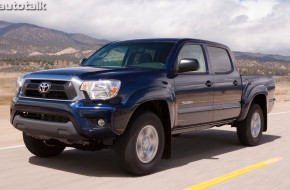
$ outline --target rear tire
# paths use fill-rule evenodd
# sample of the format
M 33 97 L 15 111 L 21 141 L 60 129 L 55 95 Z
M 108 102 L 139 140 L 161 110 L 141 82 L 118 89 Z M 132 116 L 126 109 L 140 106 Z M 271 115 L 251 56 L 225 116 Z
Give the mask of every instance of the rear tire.
M 237 135 L 239 140 L 242 145 L 249 146 L 254 146 L 258 145 L 262 137 L 262 134 L 264 126 L 264 118 L 263 113 L 261 107 L 257 104 L 253 104 L 250 109 L 246 118 L 238 124 L 237 131 Z
M 34 138 L 34 137 L 27 135 L 24 132 L 23 134 L 23 138 L 25 145 L 30 152 L 35 155 L 39 157 L 51 157 L 59 155 L 65 148 L 66 147 L 62 144 L 57 142 L 46 141 Z
M 148 112 L 142 112 L 135 117 L 130 123 L 127 130 L 117 139 L 116 144 L 116 153 L 119 163 L 124 170 L 129 173 L 135 175 L 143 175 L 151 173 L 153 171 L 160 161 L 163 153 L 165 140 L 163 128 L 162 124 L 160 120 L 154 113 Z

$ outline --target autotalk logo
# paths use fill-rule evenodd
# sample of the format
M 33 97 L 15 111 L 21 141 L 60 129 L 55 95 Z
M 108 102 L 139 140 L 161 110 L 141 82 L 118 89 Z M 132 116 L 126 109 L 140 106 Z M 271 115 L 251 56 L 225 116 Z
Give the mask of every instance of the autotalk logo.
M 15 2 L 13 3 L 0 3 L 0 11 L 46 11 L 47 9 L 47 4 L 42 2 L 30 3 L 29 2 L 23 3 L 19 3 Z

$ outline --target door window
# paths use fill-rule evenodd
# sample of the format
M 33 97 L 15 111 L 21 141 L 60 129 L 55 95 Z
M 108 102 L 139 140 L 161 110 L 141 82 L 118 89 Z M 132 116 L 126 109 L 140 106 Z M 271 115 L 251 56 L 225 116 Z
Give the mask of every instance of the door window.
M 227 73 L 232 71 L 232 66 L 230 58 L 228 53 L 226 49 L 214 47 L 207 47 L 208 51 L 209 58 L 211 63 L 211 67 L 212 67 L 214 73 Z
M 200 67 L 197 71 L 192 71 L 194 72 L 201 73 L 205 73 L 207 70 L 204 55 L 202 49 L 202 47 L 200 45 L 186 44 L 181 49 L 178 56 L 178 63 L 183 59 L 195 59 L 199 61 Z

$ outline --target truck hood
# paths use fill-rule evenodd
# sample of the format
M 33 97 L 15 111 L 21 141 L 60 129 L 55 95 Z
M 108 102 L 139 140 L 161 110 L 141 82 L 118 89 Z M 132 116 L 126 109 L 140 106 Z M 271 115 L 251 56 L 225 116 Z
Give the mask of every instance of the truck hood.
M 119 77 L 123 78 L 124 76 L 133 75 L 139 75 L 142 73 L 151 73 L 160 72 L 160 70 L 143 68 L 130 67 L 124 68 L 113 68 L 115 69 L 107 68 L 85 67 L 70 67 L 72 68 L 67 68 L 55 69 L 45 70 L 36 72 L 26 75 L 27 78 L 51 78 L 55 77 L 66 78 L 78 77 L 82 80 L 91 80 L 107 78 L 119 78 Z

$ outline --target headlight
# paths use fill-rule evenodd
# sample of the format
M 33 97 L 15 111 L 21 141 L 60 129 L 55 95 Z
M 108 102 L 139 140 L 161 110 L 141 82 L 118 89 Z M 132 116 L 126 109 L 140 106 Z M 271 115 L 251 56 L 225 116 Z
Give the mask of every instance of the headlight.
M 16 84 L 16 93 L 18 93 L 22 87 L 24 82 L 25 81 L 23 76 L 21 76 L 17 79 Z
M 98 81 L 86 81 L 82 83 L 80 90 L 85 91 L 88 93 L 90 99 L 100 99 L 104 100 L 112 98 L 116 96 L 120 88 L 121 84 L 122 83 L 118 80 L 100 80 Z

